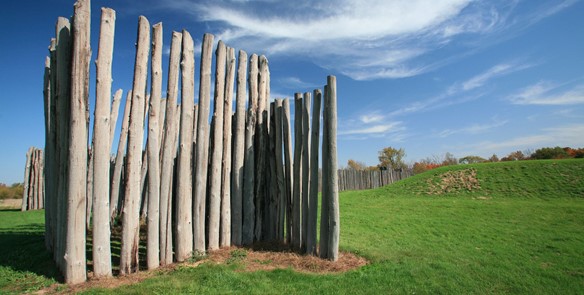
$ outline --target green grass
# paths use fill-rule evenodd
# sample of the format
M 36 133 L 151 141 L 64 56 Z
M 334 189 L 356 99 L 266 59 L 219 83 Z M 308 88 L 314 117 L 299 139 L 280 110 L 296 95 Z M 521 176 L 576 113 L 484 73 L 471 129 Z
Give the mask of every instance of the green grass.
M 135 285 L 121 287 L 115 290 L 93 289 L 85 292 L 91 294 L 113 293 L 125 294 L 160 293 L 164 294 L 217 293 L 266 294 L 462 294 L 582 294 L 584 289 L 584 160 L 563 160 L 559 161 L 534 161 L 452 166 L 429 171 L 390 186 L 374 190 L 341 192 L 341 250 L 354 252 L 371 260 L 371 264 L 360 269 L 334 275 L 302 274 L 289 270 L 262 271 L 247 273 L 238 271 L 238 264 L 216 265 L 205 263 L 196 268 L 178 267 L 175 271 L 160 274 Z M 430 186 L 441 187 L 445 175 L 469 175 L 476 171 L 477 186 L 470 190 L 454 185 L 446 194 L 428 194 Z M 0 212 L 0 230 L 11 227 L 11 231 L 20 232 L 17 226 L 42 222 L 42 214 L 29 216 L 30 220 L 5 226 L 6 214 L 23 214 L 19 212 Z M 40 282 L 33 286 L 39 288 L 53 281 L 40 271 L 35 272 L 23 265 L 8 275 L 13 277 L 26 271 Z M 0 292 L 7 290 L 6 284 L 0 273 Z M 7 250 L 2 253 L 1 269 L 5 269 L 8 259 L 3 258 Z M 43 248 L 41 238 L 36 249 L 41 252 Z M 26 289 L 12 286 L 16 291 Z M 0 242 L 4 249 L 3 236 Z

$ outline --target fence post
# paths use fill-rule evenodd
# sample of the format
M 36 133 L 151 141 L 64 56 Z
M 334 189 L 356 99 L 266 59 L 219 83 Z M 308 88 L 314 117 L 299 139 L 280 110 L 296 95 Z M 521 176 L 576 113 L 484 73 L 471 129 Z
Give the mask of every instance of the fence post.
M 233 109 L 232 104 L 234 87 L 235 67 L 235 49 L 228 47 L 226 58 L 226 75 L 224 99 L 224 104 L 223 108 L 224 112 L 222 126 L 223 124 L 223 143 L 221 187 L 221 205 L 220 242 L 220 247 L 228 247 L 231 243 L 231 200 L 232 146 L 232 113 Z
M 231 226 L 231 232 L 232 244 L 239 246 L 242 244 L 242 228 L 243 200 L 244 162 L 245 122 L 246 115 L 245 112 L 246 87 L 247 73 L 247 53 L 240 49 L 238 59 L 237 84 L 236 105 L 234 133 L 232 170 L 231 193 L 231 211 L 232 215 Z
M 307 243 L 306 241 L 307 249 L 307 254 L 316 255 L 316 228 L 318 205 L 318 173 L 319 167 L 318 163 L 320 127 L 320 115 L 322 100 L 322 94 L 319 88 L 314 91 L 314 97 L 312 117 L 312 124 L 310 160 L 311 167 L 310 176 L 310 190 L 308 198 L 309 208 L 307 224 Z

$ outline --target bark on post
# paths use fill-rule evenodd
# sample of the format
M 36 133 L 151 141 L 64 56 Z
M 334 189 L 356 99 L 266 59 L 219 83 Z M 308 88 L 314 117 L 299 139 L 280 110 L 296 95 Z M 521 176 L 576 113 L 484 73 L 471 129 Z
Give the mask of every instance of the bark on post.
M 93 171 L 93 213 L 93 269 L 95 277 L 107 277 L 112 276 L 111 252 L 110 243 L 109 203 L 110 157 L 110 127 L 111 107 L 110 103 L 112 75 L 111 74 L 116 14 L 114 10 L 107 8 L 102 9 L 99 44 L 96 71 L 96 100 L 94 122 Z
M 223 151 L 223 111 L 225 83 L 225 74 L 226 48 L 223 42 L 219 41 L 216 52 L 216 65 L 215 80 L 214 103 L 212 146 L 209 181 L 210 185 L 209 190 L 209 206 L 208 247 L 209 250 L 214 250 L 219 248 L 219 233 L 221 206 L 221 159 Z
M 326 118 L 327 122 L 326 126 L 327 130 L 327 156 L 326 161 L 323 166 L 328 170 L 328 178 L 323 182 L 327 187 L 329 210 L 329 234 L 328 259 L 334 261 L 338 260 L 338 252 L 340 228 L 340 218 L 339 209 L 337 167 L 337 116 L 337 103 L 336 80 L 336 76 L 327 76 L 328 94 L 325 98 L 325 110 L 327 114 Z
M 238 58 L 237 85 L 235 123 L 233 147 L 233 151 L 231 197 L 231 210 L 232 214 L 231 227 L 231 232 L 232 244 L 238 246 L 242 246 L 242 229 L 243 223 L 242 216 L 243 212 L 244 162 L 245 122 L 246 115 L 245 108 L 246 90 L 247 70 L 247 55 L 245 51 L 240 50 Z
M 174 150 L 174 131 L 178 128 L 175 126 L 176 122 L 177 97 L 178 93 L 178 76 L 180 56 L 181 52 L 182 36 L 181 32 L 173 32 L 171 42 L 169 62 L 169 69 L 167 85 L 167 90 L 165 122 L 164 127 L 165 133 L 163 134 L 164 140 L 161 153 L 160 196 L 160 265 L 172 264 L 172 249 L 171 232 L 169 232 L 171 228 L 171 211 L 172 179 L 174 160 L 175 155 Z
M 182 95 L 180 125 L 180 142 L 177 169 L 177 206 L 176 245 L 176 260 L 181 262 L 190 257 L 193 250 L 192 204 L 192 153 L 193 141 L 192 137 L 193 133 L 194 81 L 194 55 L 193 40 L 189 32 L 183 29 L 182 36 L 182 58 L 181 62 L 182 86 L 181 91 Z
M 159 124 L 162 80 L 162 50 L 163 42 L 162 36 L 163 30 L 162 23 L 158 23 L 153 26 L 152 47 L 151 76 L 151 92 L 150 107 L 148 125 L 148 139 L 147 146 L 149 173 L 148 174 L 148 197 L 147 234 L 147 266 L 149 270 L 157 268 L 160 263 L 160 258 L 159 254 L 160 248 L 159 242 L 160 228 L 159 212 L 160 204 L 160 128 Z
M 128 142 L 127 161 L 127 176 L 125 190 L 125 199 L 122 218 L 122 235 L 120 259 L 120 274 L 124 275 L 137 271 L 138 265 L 138 245 L 140 198 L 141 193 L 140 182 L 141 159 L 142 153 L 144 117 L 144 106 L 146 95 L 145 91 L 146 86 L 148 59 L 150 44 L 150 26 L 148 20 L 144 17 L 140 15 L 139 20 L 133 86 L 132 105 L 131 109 Z
M 302 135 L 303 115 L 302 98 L 301 93 L 295 93 L 295 121 L 294 132 L 295 136 L 294 145 L 295 146 L 294 153 L 294 164 L 293 187 L 293 202 L 292 200 L 293 212 L 292 245 L 297 250 L 301 248 L 301 213 L 302 187 L 302 156 L 303 152 Z
M 69 134 L 70 138 L 69 145 L 69 162 L 67 214 L 67 224 L 65 254 L 65 267 L 64 274 L 65 282 L 72 284 L 82 283 L 86 280 L 85 223 L 80 221 L 85 221 L 87 173 L 88 102 L 89 72 L 89 67 L 91 55 L 90 40 L 90 0 L 79 0 L 74 7 L 73 40 L 73 55 L 71 69 L 71 118 Z
M 128 130 L 132 100 L 132 90 L 129 90 L 127 94 L 126 99 L 122 124 L 120 134 L 116 158 L 110 190 L 110 205 L 109 215 L 112 222 L 117 215 L 117 213 L 121 188 L 121 182 L 122 172 L 124 164 L 124 156 L 127 144 L 128 136 Z
M 311 209 L 308 202 L 310 185 L 310 170 L 311 165 L 310 158 L 310 116 L 311 94 L 310 92 L 306 92 L 303 97 L 302 116 L 302 199 L 301 203 L 302 217 L 301 223 L 302 227 L 301 232 L 301 251 L 305 252 L 307 248 L 308 218 L 308 213 Z
M 287 232 L 286 239 L 287 243 L 291 245 L 292 227 L 292 203 L 293 171 L 294 171 L 292 163 L 292 148 L 290 114 L 290 108 L 289 99 L 285 98 L 283 101 L 282 111 L 283 115 L 282 122 L 283 135 L 284 153 L 285 177 L 285 191 L 284 198 L 285 196 L 286 232 Z
M 317 220 L 319 180 L 318 174 L 319 166 L 318 164 L 320 127 L 320 115 L 322 100 L 322 94 L 319 88 L 314 91 L 314 96 L 312 118 L 311 145 L 310 158 L 311 167 L 310 176 L 310 189 L 308 198 L 309 208 L 307 224 L 307 250 L 306 252 L 311 255 L 316 255 L 316 224 Z
M 255 126 L 255 111 L 250 109 L 247 114 L 247 119 L 245 133 L 245 153 L 243 195 L 243 215 L 242 238 L 242 245 L 249 245 L 253 243 L 254 235 L 255 212 L 254 197 L 254 192 L 255 188 L 254 181 L 255 172 L 254 174 L 255 163 L 254 154 L 253 137 Z
M 225 91 L 224 95 L 223 133 L 222 175 L 221 180 L 221 206 L 220 243 L 220 247 L 228 247 L 231 243 L 231 183 L 232 141 L 232 116 L 233 110 L 232 105 L 234 85 L 235 69 L 235 53 L 234 48 L 227 48 L 226 64 Z
M 194 236 L 194 251 L 205 252 L 205 216 L 207 177 L 209 141 L 209 123 L 208 123 L 210 108 L 210 95 L 212 51 L 214 35 L 209 34 L 205 34 L 203 38 L 201 60 L 199 99 L 198 126 L 197 131 L 196 160 L 194 205 L 195 209 L 193 218 Z

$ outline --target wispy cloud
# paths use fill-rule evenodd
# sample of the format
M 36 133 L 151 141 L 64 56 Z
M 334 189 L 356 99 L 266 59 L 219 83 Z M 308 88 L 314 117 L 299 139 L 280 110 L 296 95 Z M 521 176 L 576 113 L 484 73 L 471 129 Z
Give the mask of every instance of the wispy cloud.
M 508 120 L 500 120 L 495 118 L 492 123 L 480 124 L 472 124 L 466 127 L 461 128 L 457 129 L 446 129 L 438 133 L 437 136 L 444 138 L 452 135 L 459 134 L 463 134 L 472 135 L 481 134 L 502 126 L 508 123 Z
M 449 62 L 442 60 L 428 62 L 427 56 L 446 48 L 456 48 L 462 56 L 465 50 L 482 49 L 481 40 L 491 39 L 498 40 L 510 29 L 527 27 L 572 5 L 576 1 L 570 0 L 544 5 L 534 5 L 509 0 L 446 0 L 429 2 L 421 0 L 370 0 L 276 1 L 266 0 L 260 1 L 228 0 L 218 1 L 170 0 L 154 5 L 159 9 L 170 9 L 191 15 L 197 21 L 206 22 L 219 38 L 239 48 L 273 55 L 300 56 L 328 69 L 332 69 L 357 80 L 363 80 L 410 77 L 431 71 Z M 475 81 L 471 81 L 463 87 L 476 87 L 482 82 L 480 76 Z M 521 17 L 516 17 L 514 13 L 521 3 Z M 508 69 L 493 69 L 495 75 Z
M 300 91 L 303 89 L 318 87 L 319 85 L 305 81 L 297 77 L 284 77 L 279 79 L 278 78 L 278 83 L 284 88 L 289 89 L 293 89 L 296 91 Z
M 510 96 L 509 99 L 513 104 L 524 105 L 567 105 L 584 104 L 584 84 L 579 84 L 567 89 L 563 89 L 565 85 L 552 83 L 550 82 L 542 81 L 532 85 L 528 86 L 517 93 Z

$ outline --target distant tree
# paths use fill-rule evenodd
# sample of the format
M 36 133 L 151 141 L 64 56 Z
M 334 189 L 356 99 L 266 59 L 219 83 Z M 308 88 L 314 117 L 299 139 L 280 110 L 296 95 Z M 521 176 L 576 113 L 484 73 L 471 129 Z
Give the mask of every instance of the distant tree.
M 523 160 L 527 159 L 523 153 L 523 152 L 519 151 L 516 151 L 512 152 L 505 157 L 500 160 L 502 161 L 514 161 Z
M 352 159 L 349 159 L 347 163 L 347 168 L 359 171 L 364 170 L 367 168 L 366 164 L 363 163 Z
M 488 161 L 493 162 L 499 162 L 499 158 L 498 157 L 496 154 L 493 154 L 488 160 Z
M 462 164 L 470 164 L 486 162 L 487 160 L 479 156 L 476 156 L 470 155 L 459 159 L 459 163 Z
M 569 154 L 562 148 L 558 146 L 553 148 L 549 147 L 541 148 L 536 150 L 531 156 L 532 159 L 558 159 L 569 158 Z
M 443 159 L 442 164 L 444 166 L 457 165 L 458 163 L 458 159 L 452 154 L 448 152 L 447 152 L 444 157 L 444 161 Z
M 570 158 L 584 158 L 584 148 L 575 148 L 565 147 L 564 149 Z
M 396 149 L 392 147 L 387 147 L 379 151 L 378 160 L 379 158 L 379 166 L 382 170 L 383 168 L 396 170 L 408 168 L 403 159 L 406 156 L 404 148 Z

